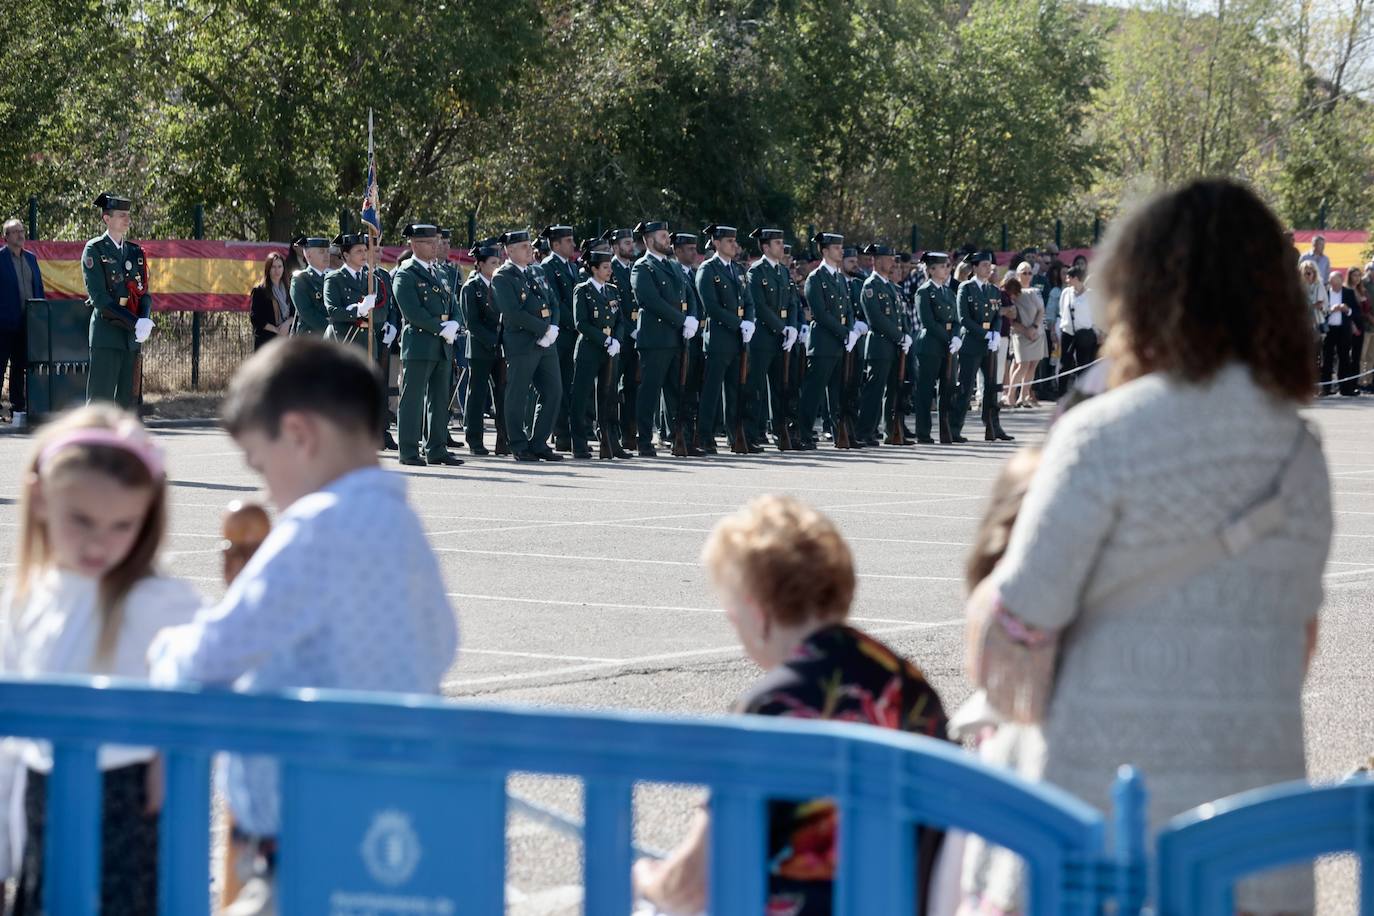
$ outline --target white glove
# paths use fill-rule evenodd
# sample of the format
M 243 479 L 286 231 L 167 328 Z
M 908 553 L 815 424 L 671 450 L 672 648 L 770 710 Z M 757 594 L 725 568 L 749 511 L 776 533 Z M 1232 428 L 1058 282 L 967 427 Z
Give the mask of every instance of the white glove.
M 847 336 L 844 348 L 846 352 L 851 352 L 859 339 L 859 333 L 855 330 L 851 330 Z
M 547 348 L 553 343 L 552 328 L 549 329 L 536 341 L 536 346 L 542 348 Z
M 990 333 L 989 342 L 989 348 L 994 351 L 999 349 L 1001 337 L 999 332 L 994 331 Z
M 740 326 L 743 342 L 748 344 L 754 335 L 756 327 L 755 323 L 747 320 L 740 321 Z
M 551 324 L 548 332 L 550 336 L 550 344 L 554 343 L 558 339 L 560 328 L 555 324 Z
M 956 336 L 951 338 L 949 345 L 949 350 L 950 354 L 957 354 L 960 350 L 962 346 L 962 337 Z
M 692 316 L 687 316 L 684 320 L 683 331 L 682 331 L 684 339 L 690 340 L 694 337 L 699 327 L 700 323 L 698 319 Z
M 384 346 L 389 347 L 394 341 L 398 332 L 394 325 L 388 322 L 384 325 L 382 342 Z
M 610 338 L 607 343 L 607 349 L 610 357 L 615 358 L 621 352 L 621 345 L 618 339 Z
M 908 335 L 904 334 L 901 339 L 899 345 L 903 353 L 908 352 L 912 344 L 912 338 Z
M 459 327 L 458 322 L 450 320 L 442 323 L 439 335 L 450 345 L 454 343 Z
M 631 332 L 630 336 L 632 341 L 637 341 L 638 329 L 636 326 Z
M 861 319 L 855 322 L 854 327 L 854 331 L 861 336 L 867 334 L 869 330 L 869 326 Z
M 155 326 L 153 321 L 149 318 L 139 318 L 136 322 L 134 332 L 136 342 L 141 343 L 146 342 L 150 336 Z
M 783 337 L 783 342 L 782 347 L 784 351 L 789 351 L 795 344 L 799 336 L 796 327 L 788 326 L 784 328 Z
M 803 346 L 809 344 L 809 339 L 811 335 L 811 326 L 808 324 L 800 327 L 798 339 Z
M 352 311 L 360 318 L 366 317 L 369 312 L 375 308 L 376 304 L 376 294 L 368 294 L 361 302 L 355 303 L 347 307 L 347 310 Z

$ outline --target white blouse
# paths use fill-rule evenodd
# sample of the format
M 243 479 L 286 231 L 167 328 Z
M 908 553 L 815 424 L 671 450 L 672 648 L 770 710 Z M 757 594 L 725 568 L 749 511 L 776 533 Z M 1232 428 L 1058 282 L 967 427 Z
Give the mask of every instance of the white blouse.
M 35 678 L 47 675 L 103 675 L 147 680 L 148 675 L 147 650 L 161 628 L 188 623 L 204 602 L 198 592 L 182 580 L 158 576 L 147 577 L 132 588 L 125 601 L 123 621 L 111 656 L 97 663 L 96 652 L 102 619 L 97 602 L 97 580 L 78 574 L 52 568 L 34 581 L 20 606 L 13 606 L 13 587 L 8 588 L 0 602 L 0 669 L 4 674 Z M 154 749 L 107 745 L 99 750 L 100 769 L 108 770 L 152 759 Z M 26 766 L 41 773 L 52 769 L 51 749 L 46 742 L 24 741 L 19 750 Z

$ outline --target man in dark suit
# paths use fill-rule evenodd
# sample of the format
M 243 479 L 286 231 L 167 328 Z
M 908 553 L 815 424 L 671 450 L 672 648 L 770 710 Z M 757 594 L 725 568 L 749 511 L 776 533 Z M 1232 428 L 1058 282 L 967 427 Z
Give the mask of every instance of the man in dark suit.
M 1346 379 L 1339 386 L 1339 394 L 1349 397 L 1358 396 L 1358 380 L 1351 378 L 1357 373 L 1354 351 L 1356 339 L 1353 332 L 1359 311 L 1358 301 L 1354 291 L 1344 285 L 1345 271 L 1334 270 L 1329 273 L 1328 302 L 1326 312 L 1328 329 L 1323 344 L 1320 396 L 1328 396 L 1336 393 L 1335 379 Z
M 26 230 L 21 220 L 11 219 L 4 224 L 3 231 L 8 256 L 0 257 L 0 373 L 8 370 L 13 425 L 19 429 L 25 425 L 27 412 L 25 378 L 27 367 L 27 340 L 24 304 L 31 298 L 45 298 L 40 268 L 35 256 L 24 249 Z

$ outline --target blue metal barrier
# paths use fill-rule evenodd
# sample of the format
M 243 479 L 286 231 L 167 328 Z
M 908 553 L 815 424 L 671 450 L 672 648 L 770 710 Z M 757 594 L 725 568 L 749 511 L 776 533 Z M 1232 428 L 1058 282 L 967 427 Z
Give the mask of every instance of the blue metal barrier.
M 1233 916 L 1233 887 L 1237 880 L 1253 873 L 1330 854 L 1351 852 L 1360 862 L 1360 904 L 1362 916 L 1374 916 L 1374 780 L 1359 776 L 1341 784 L 1317 786 L 1301 781 L 1261 788 L 1204 805 L 1173 818 L 1157 839 L 1158 916 Z
M 0 733 L 47 739 L 55 744 L 46 839 L 50 852 L 44 902 L 53 916 L 91 916 L 97 911 L 100 807 L 96 752 L 102 742 L 163 748 L 168 781 L 159 861 L 163 913 L 207 914 L 211 754 L 220 750 L 275 755 L 282 763 L 282 823 L 278 877 L 281 912 L 290 916 L 372 910 L 435 914 L 504 912 L 507 776 L 515 772 L 581 777 L 585 786 L 584 858 L 585 912 L 624 915 L 631 911 L 632 791 L 637 780 L 704 785 L 712 795 L 711 914 L 759 916 L 765 899 L 767 800 L 834 797 L 841 810 L 836 912 L 845 916 L 914 912 L 914 824 L 964 828 L 1025 856 L 1032 879 L 1031 914 L 1096 913 L 1111 899 L 1123 915 L 1137 912 L 1144 883 L 1143 790 L 1135 773 L 1125 770 L 1118 782 L 1117 853 L 1106 850 L 1102 814 L 1057 788 L 1025 784 L 943 742 L 860 726 L 755 717 L 698 720 L 615 712 L 546 711 L 448 702 L 429 697 L 302 691 L 287 695 L 252 695 L 210 690 L 161 690 L 99 679 L 34 682 L 0 679 Z

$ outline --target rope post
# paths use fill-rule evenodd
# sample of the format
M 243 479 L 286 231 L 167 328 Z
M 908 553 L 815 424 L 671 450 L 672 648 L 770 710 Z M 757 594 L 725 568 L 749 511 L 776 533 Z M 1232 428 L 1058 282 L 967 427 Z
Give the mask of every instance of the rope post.
M 920 249 L 920 233 L 918 224 L 912 224 L 910 232 L 911 248 L 911 252 L 914 256 Z
M 467 225 L 468 247 L 471 248 L 475 246 L 476 226 L 476 214 L 475 210 L 469 210 L 467 217 Z
M 28 199 L 28 235 L 29 239 L 37 239 L 38 227 L 38 201 L 37 197 L 31 195 Z
M 192 327 L 191 386 L 192 390 L 199 390 L 202 341 L 202 312 L 198 310 L 192 312 Z M 204 237 L 204 203 L 197 203 L 193 211 L 193 223 L 192 238 L 201 241 Z
M 1063 246 L 1063 220 L 1058 218 L 1055 221 L 1055 228 L 1054 232 L 1055 236 L 1055 247 L 1062 250 Z
M 1000 236 L 1001 246 L 1000 250 L 1005 251 L 1009 251 L 1009 236 L 1007 223 L 1003 222 L 1001 225 L 1001 232 Z

